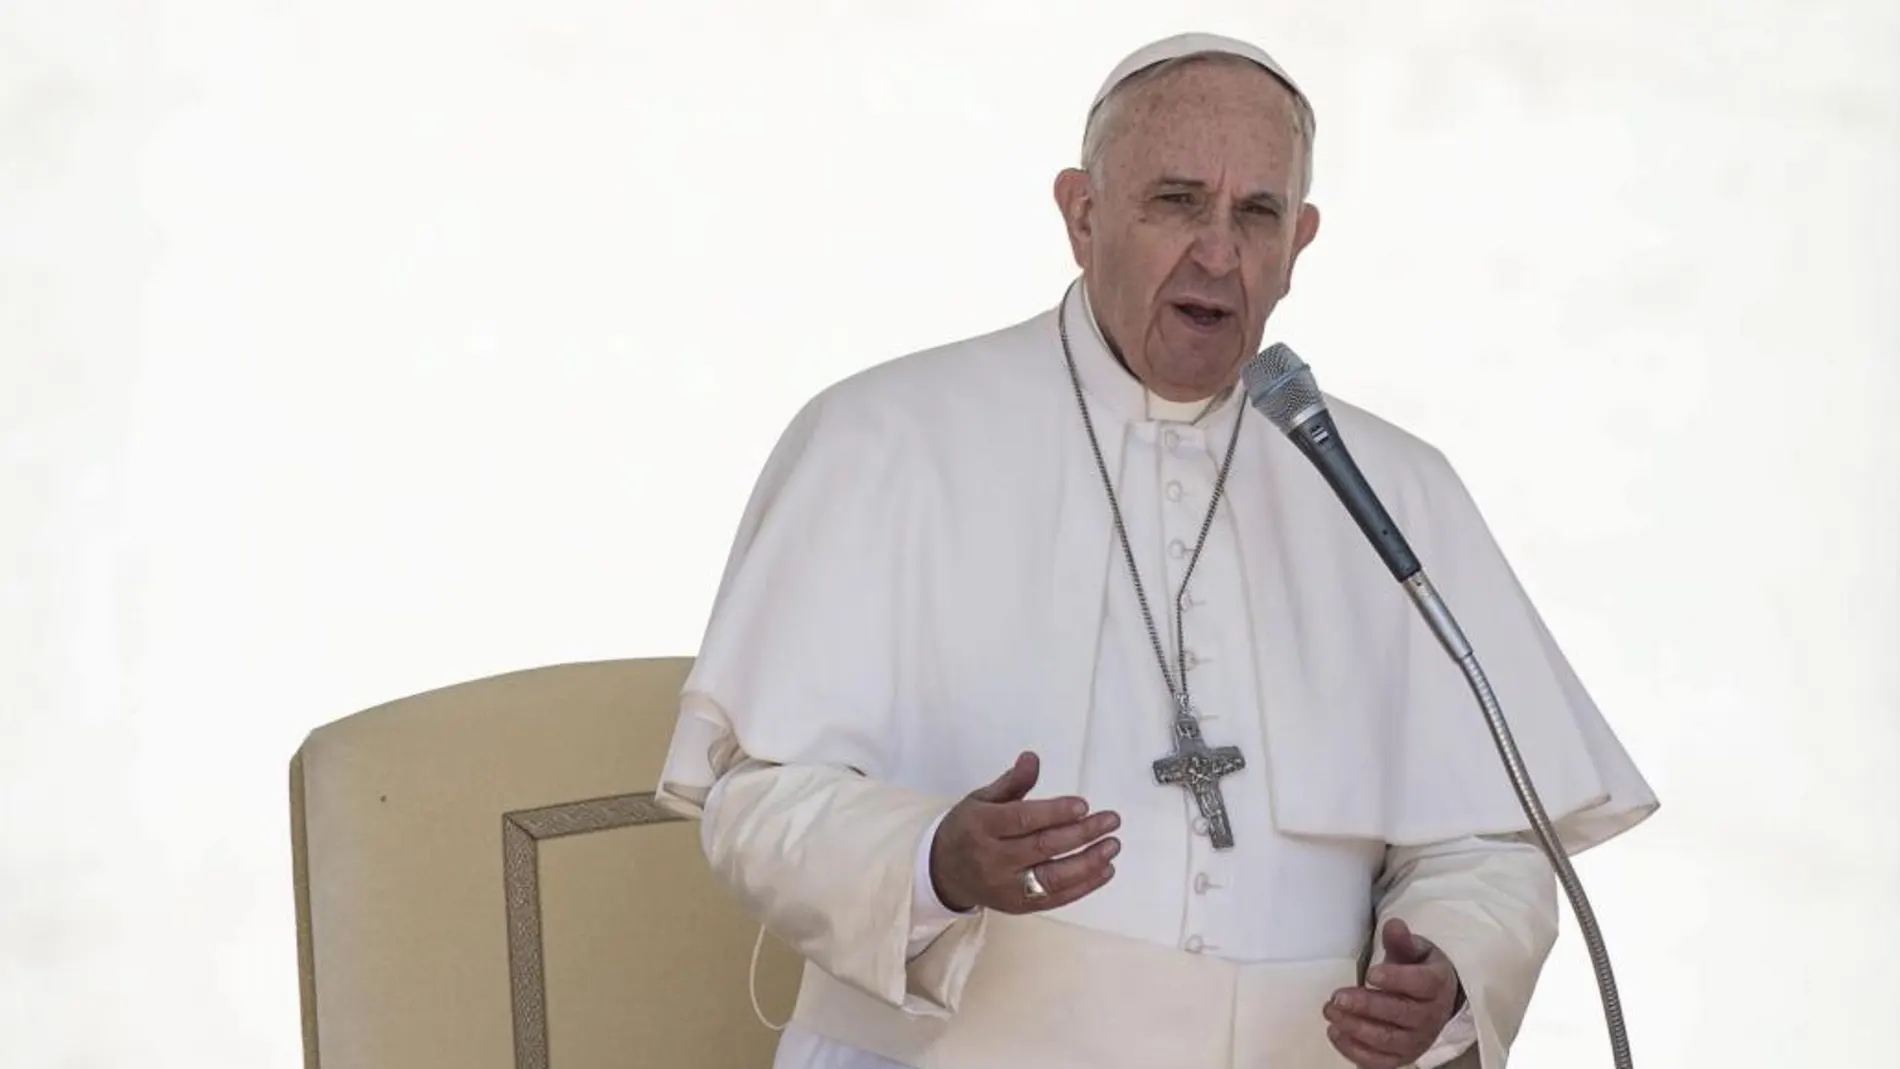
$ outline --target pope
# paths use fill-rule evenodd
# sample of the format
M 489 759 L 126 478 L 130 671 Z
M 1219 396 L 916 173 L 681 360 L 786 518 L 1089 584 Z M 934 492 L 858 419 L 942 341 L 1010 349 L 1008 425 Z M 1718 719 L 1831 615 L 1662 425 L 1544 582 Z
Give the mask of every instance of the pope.
M 1465 682 L 1321 478 L 1237 385 L 1321 220 L 1310 198 L 1316 121 L 1311 101 L 1268 52 L 1232 38 L 1184 33 L 1140 48 L 1111 71 L 1086 115 L 1079 163 L 1055 177 L 1052 196 L 1079 273 L 1040 315 L 893 359 L 827 387 L 797 413 L 768 460 L 744 512 L 682 702 L 657 796 L 699 821 L 704 852 L 715 878 L 807 962 L 795 1008 L 775 1056 L 779 1069 L 1329 1069 L 1504 1065 L 1557 932 L 1557 889 Z M 1575 854 L 1625 832 L 1656 810 L 1656 798 L 1552 639 L 1448 460 L 1431 445 L 1345 400 L 1327 398 L 1340 432 L 1479 652 L 1564 851 Z

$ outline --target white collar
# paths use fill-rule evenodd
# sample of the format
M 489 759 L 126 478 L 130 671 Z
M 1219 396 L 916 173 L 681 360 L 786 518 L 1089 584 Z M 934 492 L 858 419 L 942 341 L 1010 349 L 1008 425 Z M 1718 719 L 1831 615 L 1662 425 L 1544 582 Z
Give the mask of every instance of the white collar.
M 1130 422 L 1149 421 L 1195 424 L 1209 422 L 1210 418 L 1238 401 L 1239 391 L 1230 387 L 1214 398 L 1187 402 L 1170 401 L 1150 391 L 1118 360 L 1108 345 L 1090 303 L 1085 282 L 1079 277 L 1065 296 L 1061 309 L 1069 328 L 1067 333 L 1084 390 Z

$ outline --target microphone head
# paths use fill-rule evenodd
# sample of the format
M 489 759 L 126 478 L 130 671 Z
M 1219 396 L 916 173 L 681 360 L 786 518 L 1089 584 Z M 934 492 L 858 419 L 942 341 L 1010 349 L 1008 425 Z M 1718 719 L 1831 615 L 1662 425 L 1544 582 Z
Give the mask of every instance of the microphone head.
M 1327 409 L 1311 370 L 1289 346 L 1276 342 L 1243 367 L 1242 375 L 1248 395 L 1253 405 L 1284 433 L 1291 433 L 1298 424 Z

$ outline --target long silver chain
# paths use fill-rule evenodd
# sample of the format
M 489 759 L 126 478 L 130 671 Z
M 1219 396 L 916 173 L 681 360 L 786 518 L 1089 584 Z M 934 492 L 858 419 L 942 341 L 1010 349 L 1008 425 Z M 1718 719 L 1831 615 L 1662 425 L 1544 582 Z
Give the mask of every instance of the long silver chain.
M 1188 689 L 1183 618 L 1189 583 L 1206 541 L 1224 493 L 1224 487 L 1236 450 L 1245 405 L 1237 406 L 1233 430 L 1218 474 L 1210 503 L 1175 599 L 1174 614 L 1174 642 L 1178 660 L 1178 676 L 1171 670 L 1151 611 L 1114 488 L 1091 418 L 1068 335 L 1066 299 L 1058 311 L 1059 334 L 1072 386 L 1111 510 L 1114 524 L 1160 669 L 1176 706 L 1176 719 L 1193 719 Z

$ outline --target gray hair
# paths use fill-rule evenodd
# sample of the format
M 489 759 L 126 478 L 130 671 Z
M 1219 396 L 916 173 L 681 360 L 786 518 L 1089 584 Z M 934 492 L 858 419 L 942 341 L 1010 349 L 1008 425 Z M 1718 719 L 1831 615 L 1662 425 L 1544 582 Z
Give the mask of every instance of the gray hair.
M 1227 62 L 1243 64 L 1267 74 L 1286 88 L 1295 104 L 1295 128 L 1301 146 L 1302 174 L 1296 200 L 1302 200 L 1311 187 L 1313 178 L 1313 145 L 1316 129 L 1316 120 L 1310 103 L 1304 95 L 1249 59 L 1225 53 L 1199 53 L 1165 60 L 1138 71 L 1115 86 L 1090 115 L 1085 128 L 1080 168 L 1097 181 L 1103 155 L 1112 137 L 1121 124 L 1121 114 L 1133 90 L 1172 71 L 1194 63 L 1207 62 Z

